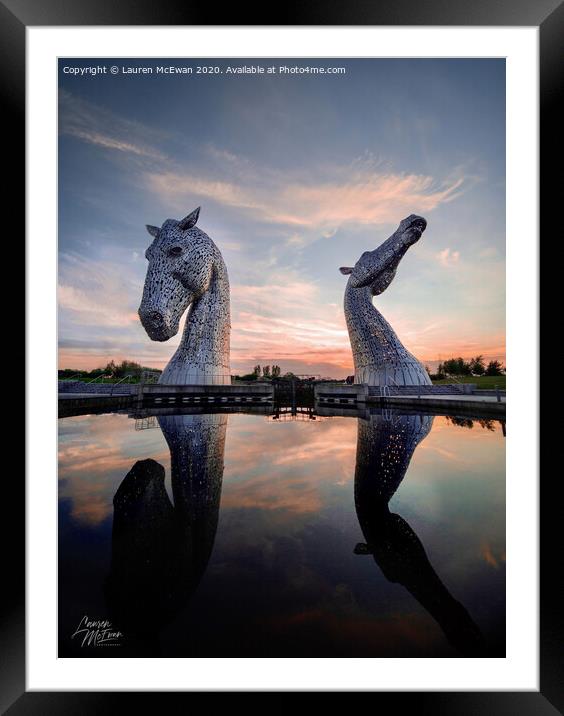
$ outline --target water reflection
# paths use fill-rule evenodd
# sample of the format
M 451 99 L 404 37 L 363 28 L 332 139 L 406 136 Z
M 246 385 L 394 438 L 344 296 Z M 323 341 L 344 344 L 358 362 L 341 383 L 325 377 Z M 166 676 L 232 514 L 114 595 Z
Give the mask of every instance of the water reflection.
M 223 474 L 225 439 L 228 416 L 221 414 L 161 416 L 157 420 L 170 450 L 173 505 L 165 489 L 165 470 L 161 464 L 151 459 L 137 461 L 121 483 L 113 499 L 114 510 L 111 569 L 106 588 L 106 593 L 110 615 L 126 634 L 140 637 L 151 648 L 157 646 L 157 633 L 162 626 L 170 621 L 189 599 L 202 578 L 212 551 L 217 527 Z M 147 629 L 147 617 L 150 613 L 151 628 Z
M 153 459 L 138 460 L 121 483 L 113 499 L 114 509 L 111 570 L 105 587 L 110 615 L 128 634 L 140 638 L 152 650 L 158 650 L 158 631 L 175 616 L 189 600 L 204 574 L 212 551 L 217 528 L 223 475 L 227 414 L 160 415 L 158 422 L 170 450 L 173 505 L 165 488 L 165 468 Z M 433 416 L 378 413 L 358 418 L 354 498 L 357 516 L 366 542 L 355 545 L 356 555 L 371 555 L 389 581 L 403 585 L 438 623 L 452 646 L 465 656 L 477 656 L 486 653 L 482 635 L 463 605 L 451 595 L 431 565 L 421 541 L 405 519 L 389 510 L 389 503 L 405 476 L 415 450 L 433 426 Z M 152 614 L 152 628 L 148 633 L 143 616 Z
M 359 555 L 371 555 L 389 581 L 403 585 L 440 625 L 450 644 L 465 656 L 485 655 L 485 645 L 482 635 L 465 608 L 451 595 L 434 570 L 418 537 L 410 526 L 400 515 L 390 512 L 389 502 L 404 478 L 416 447 L 430 432 L 434 417 L 421 415 L 393 415 L 381 413 L 358 419 L 357 453 L 354 490 L 357 515 L 366 542 L 357 544 L 354 552 Z
M 474 621 L 486 638 L 490 657 L 504 655 L 505 574 L 503 438 L 499 425 L 423 416 L 360 413 L 343 408 L 336 417 L 283 409 L 270 414 L 172 414 L 179 408 L 164 408 L 131 415 L 94 416 L 61 420 L 59 565 L 60 585 L 60 656 L 105 656 L 107 651 L 82 649 L 70 638 L 83 614 L 112 621 L 126 638 L 111 656 L 277 657 L 468 656 L 486 653 Z

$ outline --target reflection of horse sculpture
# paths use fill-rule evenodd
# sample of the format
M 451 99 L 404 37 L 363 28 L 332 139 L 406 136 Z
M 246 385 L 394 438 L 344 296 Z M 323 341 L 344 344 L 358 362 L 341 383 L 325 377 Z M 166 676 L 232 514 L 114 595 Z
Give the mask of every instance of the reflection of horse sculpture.
M 372 415 L 368 420 L 358 419 L 357 458 L 355 476 L 355 501 L 358 519 L 367 543 L 356 545 L 356 554 L 371 554 L 388 580 L 403 585 L 438 622 L 450 643 L 465 656 L 483 656 L 485 649 L 482 636 L 466 610 L 449 592 L 437 575 L 428 559 L 423 546 L 414 531 L 402 517 L 390 512 L 388 504 L 404 477 L 416 447 L 429 433 L 433 420 L 431 416 L 409 415 L 397 415 L 385 420 L 383 415 Z
M 355 382 L 371 385 L 430 385 L 431 381 L 424 367 L 403 345 L 390 325 L 373 305 L 372 297 L 385 291 L 395 277 L 398 265 L 410 246 L 418 241 L 426 227 L 426 220 L 416 215 L 411 215 L 400 222 L 398 229 L 383 244 L 373 251 L 364 253 L 353 267 L 340 267 L 341 274 L 350 275 L 345 292 L 344 308 L 355 367 Z
M 160 627 L 170 621 L 189 599 L 201 580 L 212 552 L 218 520 L 223 471 L 223 462 L 227 416 L 223 414 L 159 416 L 159 423 L 168 444 L 171 456 L 171 482 L 174 505 L 170 501 L 164 485 L 164 467 L 152 459 L 137 461 L 119 486 L 114 498 L 114 516 L 112 540 L 112 563 L 106 591 L 111 615 L 126 636 L 140 634 L 145 638 L 152 627 L 154 636 Z
M 180 345 L 160 377 L 159 383 L 178 385 L 193 384 L 230 384 L 229 340 L 230 330 L 230 303 L 228 274 L 221 253 L 209 236 L 195 226 L 199 215 L 199 208 L 180 221 L 169 219 L 160 227 L 146 226 L 154 240 L 145 253 L 149 263 L 139 314 L 142 323 L 150 338 L 156 341 L 166 341 L 177 333 L 182 315 L 189 307 L 189 311 Z

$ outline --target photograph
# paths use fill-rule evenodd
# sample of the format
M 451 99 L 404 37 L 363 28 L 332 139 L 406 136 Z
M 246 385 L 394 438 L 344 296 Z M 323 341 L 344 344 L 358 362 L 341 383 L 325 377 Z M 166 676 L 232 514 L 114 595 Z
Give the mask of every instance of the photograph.
M 5 480 L 8 536 L 1 625 L 0 712 L 8 715 L 118 713 L 149 704 L 183 714 L 200 694 L 361 693 L 378 709 L 453 716 L 563 713 L 561 591 L 555 582 L 560 519 L 555 480 L 540 475 L 540 237 L 559 224 L 559 169 L 562 0 L 442 1 L 278 7 L 276 24 L 251 7 L 214 9 L 182 1 L 112 3 L 0 0 L 0 92 L 7 145 L 21 160 L 11 162 L 5 193 L 6 249 L 24 254 L 5 263 L 11 269 L 25 264 L 23 342 L 11 341 L 26 374 L 9 377 L 24 411 L 24 478 Z
M 57 455 L 57 656 L 59 660 L 145 658 L 381 658 L 502 659 L 506 658 L 506 373 L 506 289 L 507 63 L 505 57 L 116 57 L 60 55 L 57 61 Z

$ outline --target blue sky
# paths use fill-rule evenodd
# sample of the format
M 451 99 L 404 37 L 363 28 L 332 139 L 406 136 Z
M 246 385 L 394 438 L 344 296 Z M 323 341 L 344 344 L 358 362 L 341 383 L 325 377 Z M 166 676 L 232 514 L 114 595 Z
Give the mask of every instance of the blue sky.
M 163 344 L 150 342 L 136 316 L 146 270 L 144 252 L 151 240 L 143 226 L 181 218 L 201 204 L 199 225 L 217 243 L 227 263 L 232 291 L 232 372 L 247 372 L 255 364 L 281 364 L 283 371 L 340 376 L 352 373 L 352 361 L 342 306 L 345 279 L 337 267 L 354 264 L 362 252 L 377 247 L 410 212 L 425 215 L 429 228 L 403 259 L 394 282 L 375 302 L 409 349 L 428 364 L 453 355 L 505 358 L 505 62 L 498 59 L 442 60 L 206 60 L 205 65 L 278 65 L 343 66 L 346 74 L 256 75 L 68 75 L 63 67 L 112 66 L 202 65 L 199 60 L 59 60 L 59 335 L 61 367 L 92 368 L 123 357 L 163 368 L 182 334 Z

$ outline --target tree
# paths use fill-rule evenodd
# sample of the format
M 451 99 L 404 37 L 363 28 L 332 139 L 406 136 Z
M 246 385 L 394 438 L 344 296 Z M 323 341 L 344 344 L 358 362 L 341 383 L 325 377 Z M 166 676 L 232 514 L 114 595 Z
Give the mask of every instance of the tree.
M 479 376 L 484 374 L 486 370 L 483 357 L 484 356 L 480 355 L 470 359 L 469 363 L 470 371 L 473 375 Z
M 117 376 L 121 378 L 128 376 L 136 376 L 141 374 L 142 368 L 141 364 L 134 361 L 127 360 L 123 360 L 117 367 Z
M 457 358 L 452 358 L 444 361 L 442 365 L 443 370 L 446 375 L 467 375 L 471 374 L 470 363 L 465 361 L 461 356 Z
M 106 373 L 113 377 L 116 375 L 117 371 L 117 366 L 114 361 L 113 358 L 106 366 L 104 370 Z
M 498 360 L 493 360 L 489 362 L 487 367 L 484 373 L 489 376 L 500 376 L 504 374 L 505 370 L 504 366 Z

